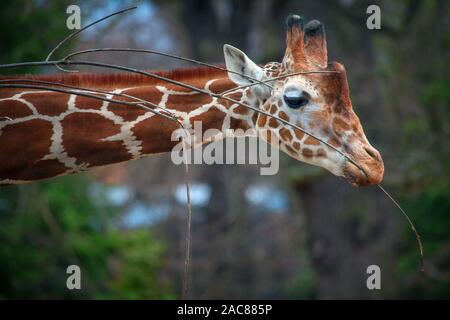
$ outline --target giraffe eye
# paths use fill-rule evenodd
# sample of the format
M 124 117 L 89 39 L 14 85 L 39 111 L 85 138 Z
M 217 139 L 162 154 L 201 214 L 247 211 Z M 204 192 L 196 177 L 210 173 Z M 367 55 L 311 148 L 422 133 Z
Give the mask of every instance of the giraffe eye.
M 305 92 L 294 89 L 292 90 L 286 90 L 283 97 L 285 102 L 289 107 L 294 109 L 298 109 L 308 104 L 309 100 L 309 95 Z

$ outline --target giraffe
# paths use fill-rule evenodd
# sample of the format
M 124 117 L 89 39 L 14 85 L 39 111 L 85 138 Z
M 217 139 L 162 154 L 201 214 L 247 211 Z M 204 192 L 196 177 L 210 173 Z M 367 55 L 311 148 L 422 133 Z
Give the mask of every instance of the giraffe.
M 287 18 L 286 51 L 281 63 L 271 62 L 259 67 L 245 53 L 230 45 L 223 46 L 227 71 L 200 67 L 162 72 L 156 74 L 217 94 L 225 93 L 239 104 L 216 96 L 209 96 L 195 90 L 135 74 L 94 74 L 90 73 L 15 77 L 16 80 L 38 80 L 93 89 L 103 89 L 105 97 L 110 99 L 123 93 L 158 105 L 157 111 L 169 111 L 186 128 L 193 128 L 194 121 L 202 121 L 202 130 L 217 129 L 223 131 L 241 129 L 265 130 L 268 134 L 260 137 L 271 143 L 278 138 L 280 150 L 297 160 L 321 167 L 357 186 L 377 184 L 383 179 L 384 167 L 380 154 L 368 141 L 350 100 L 345 68 L 337 62 L 328 63 L 326 39 L 323 25 L 315 19 L 305 24 L 300 16 L 292 15 Z M 121 105 L 110 101 L 101 101 L 73 94 L 33 89 L 1 88 L 0 96 L 0 184 L 19 184 L 87 170 L 95 167 L 137 159 L 147 155 L 171 151 L 178 142 L 171 139 L 172 132 L 180 128 L 176 123 L 146 110 Z M 314 134 L 314 137 L 285 124 L 267 115 L 274 115 Z M 343 153 L 348 154 L 364 171 L 346 158 Z M 323 140 L 337 149 L 330 148 L 317 139 Z M 121 96 L 115 99 L 126 101 L 130 100 Z M 297 73 L 289 78 L 280 76 Z M 259 113 L 254 110 L 263 110 L 266 114 Z M 269 86 L 261 83 L 268 80 Z

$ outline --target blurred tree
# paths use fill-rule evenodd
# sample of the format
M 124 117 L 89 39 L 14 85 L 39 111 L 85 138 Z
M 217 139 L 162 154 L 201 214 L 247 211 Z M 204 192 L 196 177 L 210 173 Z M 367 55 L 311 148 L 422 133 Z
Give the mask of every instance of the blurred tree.
M 139 230 L 124 232 L 117 229 L 117 210 L 107 204 L 105 195 L 96 193 L 94 199 L 90 191 L 89 179 L 85 176 L 71 176 L 61 178 L 55 181 L 38 183 L 32 185 L 5 187 L 1 189 L 0 234 L 0 297 L 7 298 L 158 298 L 170 297 L 167 284 L 160 283 L 155 275 L 163 263 L 161 257 L 164 249 L 160 243 L 155 241 L 146 230 Z M 66 287 L 66 267 L 72 264 L 79 265 L 82 271 L 82 290 L 69 291 Z
M 49 52 L 56 44 L 56 43 L 69 33 L 66 27 L 66 9 L 70 1 L 35 1 L 17 0 L 19 1 L 2 2 L 0 6 L 1 11 L 0 28 L 0 44 L 2 48 L 0 51 L 0 59 L 1 63 L 7 63 L 44 60 Z M 20 73 L 33 70 L 30 68 L 24 68 L 20 69 L 2 69 L 2 73 Z
M 404 1 L 396 2 L 378 1 L 382 14 L 382 27 L 380 31 L 370 31 L 365 28 L 365 8 L 374 1 L 345 2 L 341 1 L 326 1 L 334 29 L 327 29 L 331 54 L 337 51 L 347 67 L 354 106 L 361 118 L 370 140 L 374 139 L 382 152 L 386 168 L 384 183 L 400 200 L 422 234 L 428 267 L 425 275 L 418 272 L 418 255 L 417 246 L 406 222 L 399 219 L 399 212 L 376 190 L 350 190 L 334 178 L 310 179 L 307 169 L 296 169 L 294 179 L 299 195 L 306 202 L 310 249 L 318 282 L 319 298 L 399 297 L 422 298 L 437 298 L 448 297 L 450 286 L 447 272 L 450 260 L 448 223 L 449 165 L 449 144 L 443 142 L 449 139 L 449 83 L 449 3 L 445 1 Z M 382 266 L 384 283 L 382 292 L 370 292 L 364 287 L 365 267 L 373 262 Z M 319 201 L 322 196 L 327 198 L 325 205 Z M 427 30 L 436 30 L 431 35 Z

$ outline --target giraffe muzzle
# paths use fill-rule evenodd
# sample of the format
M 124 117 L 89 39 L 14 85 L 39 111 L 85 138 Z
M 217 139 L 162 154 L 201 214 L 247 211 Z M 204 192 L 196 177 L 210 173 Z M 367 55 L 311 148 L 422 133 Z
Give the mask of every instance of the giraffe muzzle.
M 358 148 L 357 152 L 352 152 L 352 157 L 356 162 L 364 171 L 364 172 L 354 164 L 349 161 L 346 162 L 343 169 L 344 175 L 348 182 L 355 186 L 365 186 L 378 184 L 382 181 L 384 174 L 384 164 L 381 155 L 378 150 L 369 145 L 365 145 Z

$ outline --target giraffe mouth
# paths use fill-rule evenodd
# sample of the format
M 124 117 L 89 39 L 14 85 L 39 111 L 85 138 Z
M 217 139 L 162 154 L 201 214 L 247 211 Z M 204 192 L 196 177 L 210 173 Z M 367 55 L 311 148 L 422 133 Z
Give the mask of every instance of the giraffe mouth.
M 369 180 L 366 175 L 362 172 L 362 170 L 355 165 L 349 161 L 347 161 L 344 167 L 343 172 L 344 178 L 352 185 L 356 187 L 359 186 L 365 186 L 370 184 Z
M 367 143 L 357 144 L 359 143 L 355 143 L 348 148 L 348 152 L 355 163 L 349 160 L 346 161 L 343 167 L 343 175 L 351 185 L 355 186 L 365 186 L 378 184 L 382 181 L 384 174 L 384 164 L 380 152 Z
M 360 163 L 361 168 L 363 168 L 364 172 L 354 164 L 349 161 L 348 160 L 344 166 L 343 173 L 345 179 L 352 185 L 357 187 L 362 186 L 367 186 L 376 184 L 380 183 L 383 177 L 384 171 L 384 167 L 382 162 L 377 164 L 374 166 L 368 166 Z

